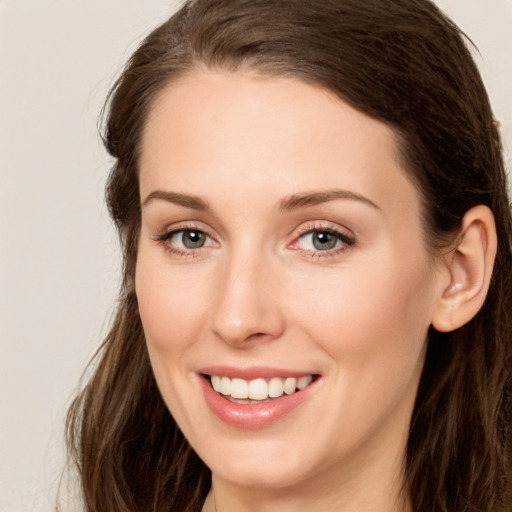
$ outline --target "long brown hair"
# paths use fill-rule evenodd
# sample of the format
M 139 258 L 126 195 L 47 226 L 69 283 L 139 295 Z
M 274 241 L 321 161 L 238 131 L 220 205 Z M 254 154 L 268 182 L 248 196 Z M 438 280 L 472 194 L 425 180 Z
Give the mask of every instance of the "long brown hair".
M 117 313 L 111 330 L 97 355 L 95 372 L 71 408 L 68 420 L 68 441 L 79 469 L 87 512 L 200 511 L 210 484 L 210 473 L 182 435 L 160 397 L 149 362 L 134 290 L 134 278 L 140 220 L 138 165 L 141 136 L 149 110 L 160 91 L 178 77 L 200 66 L 223 70 L 251 69 L 268 76 L 289 76 L 327 88 L 359 110 L 389 125 L 396 134 L 405 168 L 422 197 L 425 244 L 435 253 L 457 229 L 465 212 L 477 204 L 487 205 L 495 215 L 499 245 L 491 286 L 484 306 L 470 323 L 451 333 L 430 332 L 426 361 L 413 414 L 406 453 L 406 489 L 415 512 L 488 512 L 512 508 L 510 496 L 512 355 L 512 225 L 499 134 L 482 81 L 461 31 L 428 0 L 192 0 L 148 36 L 130 60 L 110 93 L 106 111 L 104 143 L 115 160 L 106 189 L 109 210 L 119 230 L 124 256 L 123 280 Z

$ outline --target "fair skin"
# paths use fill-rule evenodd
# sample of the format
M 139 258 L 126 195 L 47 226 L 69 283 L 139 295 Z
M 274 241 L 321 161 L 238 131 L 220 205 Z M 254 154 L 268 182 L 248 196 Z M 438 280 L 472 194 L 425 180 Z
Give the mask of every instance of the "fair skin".
M 324 90 L 292 79 L 258 77 L 254 74 L 203 71 L 194 72 L 167 87 L 155 102 L 147 120 L 140 161 L 141 228 L 136 275 L 136 292 L 153 370 L 162 396 L 184 434 L 212 472 L 212 492 L 204 509 L 222 512 L 299 512 L 303 511 L 378 512 L 408 511 L 407 499 L 401 497 L 404 452 L 408 428 L 425 355 L 427 333 L 432 322 L 449 331 L 463 321 L 447 298 L 467 292 L 469 280 L 485 296 L 488 271 L 479 272 L 484 277 L 467 279 L 464 254 L 438 262 L 428 250 L 421 227 L 419 195 L 401 167 L 393 132 L 385 125 L 357 111 Z M 254 405 L 211 390 L 210 375 L 269 379 L 282 375 L 311 376 L 314 381 L 296 395 L 298 402 L 273 418 L 269 403 L 285 403 L 282 397 L 261 400 L 259 420 L 236 419 Z M 468 220 L 466 227 L 477 246 L 486 235 L 485 212 Z M 208 393 L 217 405 L 212 409 Z

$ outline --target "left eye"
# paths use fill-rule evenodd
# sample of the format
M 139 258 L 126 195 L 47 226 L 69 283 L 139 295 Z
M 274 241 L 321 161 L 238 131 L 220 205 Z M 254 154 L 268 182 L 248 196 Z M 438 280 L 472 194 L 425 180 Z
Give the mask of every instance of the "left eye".
M 298 244 L 299 247 L 304 250 L 317 251 L 327 251 L 340 248 L 346 245 L 350 245 L 354 242 L 347 237 L 339 233 L 327 230 L 312 230 L 300 236 Z
M 175 247 L 182 249 L 197 249 L 209 245 L 211 241 L 210 237 L 203 232 L 198 230 L 192 230 L 189 229 L 185 230 L 180 230 L 169 234 L 168 239 L 169 244 Z

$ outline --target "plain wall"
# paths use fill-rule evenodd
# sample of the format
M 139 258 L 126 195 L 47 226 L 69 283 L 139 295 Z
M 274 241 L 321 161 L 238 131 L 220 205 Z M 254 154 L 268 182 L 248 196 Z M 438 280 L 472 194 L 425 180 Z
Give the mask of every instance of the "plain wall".
M 142 36 L 170 13 L 178 2 L 159 0 L 0 0 L 0 512 L 28 512 L 53 510 L 59 475 L 64 463 L 63 426 L 65 413 L 84 367 L 107 330 L 119 280 L 119 256 L 116 237 L 104 208 L 103 188 L 110 162 L 103 150 L 95 127 L 106 92 L 121 66 Z M 458 22 L 478 46 L 482 55 L 477 57 L 508 147 L 512 149 L 512 32 L 512 0 L 438 0 L 439 4 Z

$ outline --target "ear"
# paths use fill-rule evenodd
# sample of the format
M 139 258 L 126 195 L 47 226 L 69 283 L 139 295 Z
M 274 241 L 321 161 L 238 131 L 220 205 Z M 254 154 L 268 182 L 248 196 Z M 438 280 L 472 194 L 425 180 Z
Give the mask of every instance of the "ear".
M 462 221 L 460 234 L 453 249 L 444 258 L 440 271 L 442 275 L 438 301 L 433 315 L 432 326 L 437 330 L 443 332 L 450 332 L 462 326 L 471 320 L 481 308 L 485 300 L 490 283 L 497 247 L 497 238 L 494 217 L 490 209 L 483 205 L 479 205 L 466 212 Z

